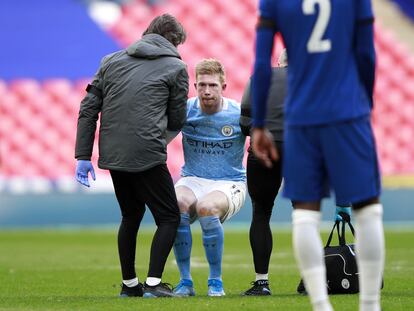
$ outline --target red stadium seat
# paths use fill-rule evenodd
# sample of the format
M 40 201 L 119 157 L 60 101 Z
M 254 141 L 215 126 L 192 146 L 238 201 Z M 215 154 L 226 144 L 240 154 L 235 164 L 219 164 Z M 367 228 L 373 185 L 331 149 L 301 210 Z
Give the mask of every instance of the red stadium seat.
M 402 81 L 401 82 L 399 86 L 401 88 L 401 92 L 405 95 L 407 99 L 407 103 L 409 106 L 413 106 L 414 100 L 414 74 L 406 77 L 406 79 Z
M 0 96 L 0 109 L 1 115 L 6 116 L 13 117 L 15 113 L 15 108 L 19 105 L 19 101 L 17 97 L 14 93 L 10 92 L 7 92 L 9 93 L 5 93 L 1 98 Z
M 3 95 L 4 97 L 8 92 L 8 88 L 6 82 L 2 80 L 0 80 L 0 99 Z
M 410 78 L 414 78 L 414 55 L 410 55 L 405 61 L 406 66 L 408 74 Z
M 151 10 L 149 6 L 144 3 L 137 2 L 133 2 L 133 3 L 127 5 L 123 7 L 124 15 L 124 19 L 133 20 L 131 21 L 139 22 L 146 21 L 151 14 Z
M 50 79 L 52 80 L 48 80 L 43 83 L 43 91 L 44 91 L 50 96 L 53 101 L 64 101 L 73 91 L 72 83 L 69 81 L 65 79 Z
M 34 98 L 39 95 L 42 91 L 41 90 L 40 84 L 36 80 L 30 79 L 22 79 L 20 80 L 16 80 L 10 83 L 9 87 L 10 91 L 14 93 L 21 100 L 30 100 Z

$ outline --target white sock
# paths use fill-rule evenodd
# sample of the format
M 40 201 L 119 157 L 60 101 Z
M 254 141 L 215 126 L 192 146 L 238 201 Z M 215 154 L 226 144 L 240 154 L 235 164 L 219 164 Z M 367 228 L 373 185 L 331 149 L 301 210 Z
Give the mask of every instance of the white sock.
M 306 289 L 309 294 L 314 311 L 332 311 L 333 309 L 331 305 L 327 294 L 326 277 L 326 270 L 325 266 L 319 267 L 313 269 L 303 270 L 302 273 Z
M 260 274 L 256 273 L 256 280 L 254 281 L 263 280 L 268 280 L 268 274 Z
M 124 280 L 122 281 L 123 283 L 124 284 L 128 287 L 134 287 L 138 285 L 138 279 L 136 276 L 135 278 L 127 280 Z
M 293 228 L 293 244 L 295 256 L 302 276 L 304 281 L 305 287 L 309 295 L 314 311 L 329 311 L 333 310 L 328 298 L 326 282 L 326 271 L 323 254 L 323 247 L 319 232 L 320 212 L 299 209 L 295 209 L 292 214 Z
M 146 282 L 147 285 L 151 286 L 155 286 L 159 284 L 160 284 L 161 280 L 161 278 L 149 277 L 147 277 Z
M 356 234 L 355 238 L 356 256 L 359 272 L 360 304 L 360 311 L 380 311 L 380 289 L 383 275 L 385 251 L 384 240 L 384 235 L 382 219 L 383 208 L 381 204 L 373 204 L 354 211 L 353 215 L 355 219 Z

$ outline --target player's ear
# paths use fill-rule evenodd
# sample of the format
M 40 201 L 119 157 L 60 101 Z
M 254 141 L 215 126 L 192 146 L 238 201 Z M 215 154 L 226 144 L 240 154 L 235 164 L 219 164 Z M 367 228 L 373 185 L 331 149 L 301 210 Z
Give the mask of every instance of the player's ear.
M 194 86 L 197 91 L 197 83 L 195 81 Z
M 225 82 L 222 86 L 222 90 L 224 91 L 226 89 L 227 85 Z

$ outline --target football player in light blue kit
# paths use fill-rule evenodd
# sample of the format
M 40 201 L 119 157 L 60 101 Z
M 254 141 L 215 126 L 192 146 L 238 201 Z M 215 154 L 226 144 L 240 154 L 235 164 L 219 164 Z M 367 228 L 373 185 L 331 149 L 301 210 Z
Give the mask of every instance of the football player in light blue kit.
M 245 169 L 242 164 L 244 152 L 245 138 L 240 129 L 239 120 L 241 111 L 240 104 L 233 100 L 223 97 L 222 93 L 226 87 L 224 68 L 220 62 L 214 59 L 204 59 L 196 65 L 196 78 L 195 87 L 197 91 L 197 97 L 189 99 L 187 103 L 187 120 L 182 130 L 182 139 L 185 163 L 181 171 L 182 178 L 175 184 L 177 199 L 181 214 L 181 222 L 179 226 L 174 246 L 174 251 L 180 274 L 180 282 L 174 290 L 175 294 L 179 296 L 193 296 L 195 293 L 190 271 L 190 259 L 192 244 L 192 238 L 190 224 L 198 219 L 202 229 L 203 244 L 210 270 L 208 281 L 208 296 L 224 296 L 221 267 L 222 261 L 224 235 L 222 223 L 240 210 L 244 203 L 246 193 L 245 176 Z
M 384 263 L 384 238 L 382 219 L 382 206 L 379 201 L 380 189 L 380 176 L 374 139 L 370 121 L 370 114 L 373 103 L 373 90 L 375 74 L 375 53 L 373 39 L 373 15 L 370 0 L 260 0 L 260 17 L 257 30 L 256 51 L 253 84 L 253 109 L 254 114 L 253 147 L 256 155 L 269 165 L 271 159 L 278 158 L 269 133 L 264 129 L 265 108 L 271 75 L 271 56 L 275 34 L 280 31 L 287 49 L 289 62 L 288 77 L 288 94 L 285 105 L 284 185 L 284 195 L 294 201 L 293 222 L 293 243 L 295 255 L 314 311 L 328 311 L 333 310 L 327 295 L 325 269 L 322 244 L 318 230 L 320 219 L 320 200 L 328 195 L 331 188 L 335 194 L 336 202 L 352 202 L 356 224 L 356 248 L 359 271 L 360 311 L 380 311 L 380 289 Z

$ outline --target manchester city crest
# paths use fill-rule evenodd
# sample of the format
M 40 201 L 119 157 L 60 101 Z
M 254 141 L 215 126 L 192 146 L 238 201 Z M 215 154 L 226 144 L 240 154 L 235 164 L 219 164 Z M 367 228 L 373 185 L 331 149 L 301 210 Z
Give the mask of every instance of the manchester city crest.
M 223 126 L 221 131 L 224 136 L 228 136 L 227 137 L 232 135 L 233 133 L 233 127 L 229 125 L 224 125 L 226 126 Z

